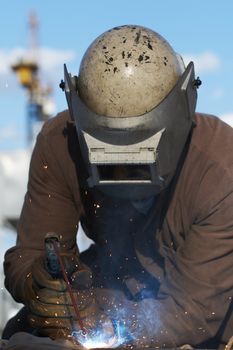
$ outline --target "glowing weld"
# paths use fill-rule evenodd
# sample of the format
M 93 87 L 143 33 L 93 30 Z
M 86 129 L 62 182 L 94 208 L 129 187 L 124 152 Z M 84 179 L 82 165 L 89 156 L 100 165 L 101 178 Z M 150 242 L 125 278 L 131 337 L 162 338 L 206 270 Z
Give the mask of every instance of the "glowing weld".
M 104 326 L 102 330 L 89 331 L 88 335 L 84 335 L 83 336 L 82 331 L 73 331 L 71 335 L 75 341 L 83 346 L 83 347 L 87 349 L 100 348 L 115 348 L 127 342 L 127 338 L 124 336 L 125 332 L 124 328 L 122 325 L 116 324 L 115 327 L 115 332 L 114 336 L 109 337 L 104 331 Z

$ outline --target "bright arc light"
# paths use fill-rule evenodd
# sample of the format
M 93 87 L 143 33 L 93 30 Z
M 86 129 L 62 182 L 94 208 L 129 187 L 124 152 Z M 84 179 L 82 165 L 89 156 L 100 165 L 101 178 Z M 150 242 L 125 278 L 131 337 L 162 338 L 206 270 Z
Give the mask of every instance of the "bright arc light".
M 126 339 L 122 336 L 122 330 L 118 323 L 115 329 L 115 335 L 111 337 L 108 337 L 104 332 L 98 331 L 92 332 L 85 335 L 80 331 L 73 331 L 71 335 L 75 340 L 85 348 L 87 349 L 100 348 L 115 348 L 124 343 L 125 343 Z
M 100 348 L 115 348 L 119 343 L 115 336 L 110 339 L 106 340 L 105 340 L 103 335 L 87 336 L 80 334 L 80 331 L 73 331 L 72 333 L 72 337 L 77 341 L 84 347 L 87 349 Z

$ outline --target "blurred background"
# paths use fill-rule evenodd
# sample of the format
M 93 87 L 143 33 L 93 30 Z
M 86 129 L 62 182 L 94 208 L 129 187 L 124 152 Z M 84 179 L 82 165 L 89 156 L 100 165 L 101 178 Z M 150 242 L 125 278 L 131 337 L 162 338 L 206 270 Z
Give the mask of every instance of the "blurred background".
M 22 0 L 14 3 L 0 1 L 0 160 L 0 324 L 0 332 L 7 319 L 13 315 L 20 306 L 14 302 L 4 287 L 2 264 L 5 251 L 15 243 L 16 235 L 15 226 L 19 216 L 27 183 L 29 161 L 36 136 L 45 120 L 54 116 L 57 112 L 67 108 L 64 94 L 58 86 L 63 76 L 63 64 L 66 63 L 71 74 L 78 74 L 80 61 L 89 44 L 101 33 L 115 26 L 126 24 L 139 24 L 155 30 L 167 39 L 176 51 L 182 55 L 186 64 L 191 60 L 195 62 L 196 74 L 203 81 L 199 91 L 197 110 L 216 115 L 233 126 L 233 47 L 232 43 L 233 31 L 233 0 L 223 0 L 217 3 L 210 0 L 187 1 L 183 0 L 154 0 L 140 1 L 136 0 L 96 1 L 67 0 L 67 2 Z M 88 243 L 80 232 L 80 245 L 83 250 Z

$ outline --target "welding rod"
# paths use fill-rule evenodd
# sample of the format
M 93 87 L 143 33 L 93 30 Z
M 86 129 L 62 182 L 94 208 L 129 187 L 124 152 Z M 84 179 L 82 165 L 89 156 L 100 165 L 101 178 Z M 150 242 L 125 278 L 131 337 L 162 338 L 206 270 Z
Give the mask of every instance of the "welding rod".
M 59 241 L 57 235 L 51 235 L 51 233 L 49 233 L 45 239 L 46 244 L 47 242 L 52 243 L 54 250 L 55 253 L 60 266 L 61 271 L 69 294 L 71 299 L 72 305 L 74 309 L 77 319 L 78 322 L 83 335 L 87 335 L 87 331 L 83 324 L 82 320 L 80 316 L 79 312 L 73 292 L 70 282 L 68 278 L 60 252 L 60 246 Z

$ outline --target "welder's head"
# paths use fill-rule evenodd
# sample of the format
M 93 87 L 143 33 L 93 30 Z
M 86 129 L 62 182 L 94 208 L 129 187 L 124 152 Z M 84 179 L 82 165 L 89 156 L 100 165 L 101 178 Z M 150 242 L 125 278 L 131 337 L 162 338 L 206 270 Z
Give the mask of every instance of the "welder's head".
M 65 66 L 65 90 L 70 113 L 75 122 L 83 157 L 86 162 L 89 173 L 88 183 L 90 187 L 95 187 L 112 195 L 134 199 L 138 199 L 157 194 L 167 187 L 173 177 L 181 153 L 190 131 L 197 99 L 193 62 L 189 64 L 186 69 L 180 56 L 176 54 L 166 40 L 153 30 L 137 25 L 126 25 L 111 29 L 98 37 L 88 48 L 82 59 L 78 77 L 69 75 Z

